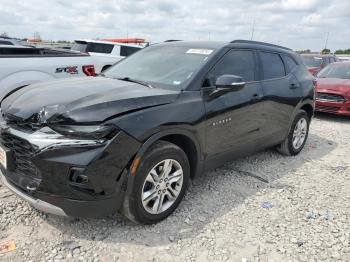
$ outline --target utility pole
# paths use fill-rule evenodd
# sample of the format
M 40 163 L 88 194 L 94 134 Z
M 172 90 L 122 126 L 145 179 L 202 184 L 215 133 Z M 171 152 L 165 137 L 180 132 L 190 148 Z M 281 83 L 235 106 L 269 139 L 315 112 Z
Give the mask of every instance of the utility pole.
M 255 19 L 254 17 L 252 28 L 251 36 L 251 40 L 253 40 L 255 28 Z
M 323 49 L 327 49 L 328 42 L 329 36 L 329 32 L 327 32 L 327 34 L 325 44 L 325 48 Z

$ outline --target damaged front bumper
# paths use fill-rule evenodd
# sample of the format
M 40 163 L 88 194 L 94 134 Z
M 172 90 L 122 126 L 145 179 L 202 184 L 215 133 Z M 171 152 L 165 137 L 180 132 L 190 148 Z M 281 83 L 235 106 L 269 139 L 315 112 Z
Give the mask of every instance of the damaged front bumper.
M 6 167 L 1 167 L 3 183 L 19 196 L 38 209 L 50 213 L 78 217 L 101 217 L 115 212 L 120 209 L 124 199 L 128 175 L 127 168 L 140 146 L 137 140 L 121 131 L 112 139 L 88 140 L 82 140 L 67 138 L 46 127 L 31 133 L 10 127 L 2 126 L 0 138 L 0 145 L 6 154 Z

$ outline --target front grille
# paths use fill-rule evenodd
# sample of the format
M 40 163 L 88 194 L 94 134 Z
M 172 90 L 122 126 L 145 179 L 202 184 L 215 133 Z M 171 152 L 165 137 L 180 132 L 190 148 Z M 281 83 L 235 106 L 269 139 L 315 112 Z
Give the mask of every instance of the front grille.
M 35 147 L 31 145 L 28 141 L 8 133 L 3 133 L 0 140 L 3 145 L 11 151 L 13 155 L 14 167 L 14 172 L 21 175 L 28 176 L 35 178 L 41 178 L 40 173 L 36 166 L 32 162 L 31 160 L 35 152 Z
M 322 111 L 326 112 L 335 113 L 339 111 L 340 107 L 328 106 L 316 105 L 316 111 Z
M 340 103 L 344 103 L 346 100 L 343 96 L 335 94 L 327 93 L 325 93 L 317 92 L 316 97 L 317 100 L 323 101 L 336 102 Z
M 31 123 L 21 118 L 9 114 L 5 114 L 4 117 L 5 120 L 7 125 L 15 129 L 32 133 L 39 129 L 39 126 L 34 125 Z

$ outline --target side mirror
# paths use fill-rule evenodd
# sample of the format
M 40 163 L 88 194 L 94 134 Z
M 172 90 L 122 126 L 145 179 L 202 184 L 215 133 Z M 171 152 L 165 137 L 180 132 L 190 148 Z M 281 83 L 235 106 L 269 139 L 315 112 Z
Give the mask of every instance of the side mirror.
M 243 80 L 242 77 L 234 75 L 223 75 L 218 77 L 215 84 L 217 88 L 232 89 L 232 91 L 242 89 L 245 85 L 246 84 Z

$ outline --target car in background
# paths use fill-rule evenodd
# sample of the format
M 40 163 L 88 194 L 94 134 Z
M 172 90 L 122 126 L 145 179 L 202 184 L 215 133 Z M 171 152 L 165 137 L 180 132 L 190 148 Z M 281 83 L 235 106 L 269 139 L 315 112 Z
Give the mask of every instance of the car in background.
M 339 60 L 335 55 L 313 54 L 302 54 L 301 57 L 304 63 L 307 67 L 309 71 L 312 75 L 317 75 L 318 72 L 329 64 L 336 62 L 340 61 Z
M 316 111 L 324 112 L 329 113 L 340 115 L 345 115 L 350 116 L 350 62 L 338 62 L 329 65 L 320 71 L 317 76 L 316 87 Z
M 96 40 L 75 40 L 71 50 L 89 54 L 95 62 L 95 69 L 98 74 L 107 69 L 117 62 L 126 57 L 140 50 L 147 45 L 144 43 L 123 43 L 110 41 Z
M 31 84 L 60 78 L 66 78 L 88 76 L 95 76 L 94 66 L 94 62 L 88 54 L 75 53 L 75 52 L 50 49 L 40 48 L 35 48 L 26 46 L 0 45 L 0 100 L 7 95 L 7 94 Z
M 98 77 L 40 83 L 15 92 L 2 101 L 1 108 L 4 116 L 0 136 L 0 160 L 3 182 L 18 195 L 39 209 L 59 215 L 83 217 L 99 217 L 119 211 L 132 220 L 141 223 L 150 224 L 158 222 L 170 215 L 182 200 L 190 179 L 233 159 L 267 148 L 276 147 L 284 155 L 297 155 L 305 145 L 314 109 L 314 79 L 309 73 L 298 55 L 288 48 L 265 43 L 242 40 L 237 40 L 230 42 L 193 42 L 177 41 L 152 45 L 121 61 Z
M 21 42 L 15 39 L 14 39 L 7 37 L 0 37 L 0 45 L 18 46 L 21 46 L 22 45 Z
M 337 55 L 337 56 L 340 62 L 341 61 L 350 61 L 350 55 Z

